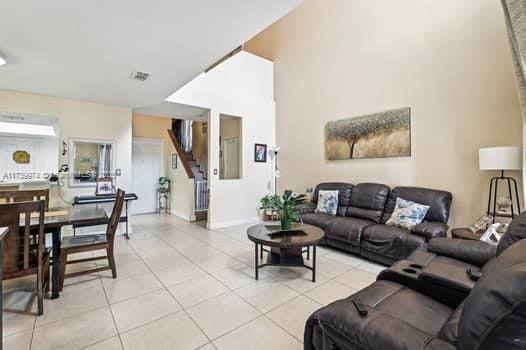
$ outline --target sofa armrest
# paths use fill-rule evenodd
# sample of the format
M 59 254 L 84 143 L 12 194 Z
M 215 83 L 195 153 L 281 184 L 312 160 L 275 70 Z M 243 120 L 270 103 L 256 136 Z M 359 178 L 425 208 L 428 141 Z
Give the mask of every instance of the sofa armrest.
M 428 249 L 429 251 L 438 255 L 442 255 L 457 259 L 481 267 L 488 262 L 488 261 L 496 256 L 496 247 L 487 243 L 480 241 L 445 238 L 434 238 L 429 242 Z
M 449 226 L 443 223 L 437 222 L 423 222 L 413 227 L 411 233 L 421 236 L 429 240 L 436 237 L 446 237 L 447 232 L 449 228 Z
M 309 202 L 307 203 L 303 203 L 298 206 L 298 211 L 299 209 L 300 214 L 313 213 L 315 210 L 317 206 L 315 203 Z

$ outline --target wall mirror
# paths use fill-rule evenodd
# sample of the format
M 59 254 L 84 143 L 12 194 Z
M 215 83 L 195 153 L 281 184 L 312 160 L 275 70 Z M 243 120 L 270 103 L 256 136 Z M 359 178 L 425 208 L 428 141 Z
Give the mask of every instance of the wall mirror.
M 98 177 L 105 177 L 112 176 L 115 169 L 115 141 L 101 140 L 77 139 L 70 139 L 69 154 L 70 154 L 69 165 L 70 174 L 69 187 L 95 187 Z
M 242 176 L 242 118 L 228 115 L 220 114 L 220 146 L 219 163 L 220 167 L 219 176 L 220 179 L 240 179 Z

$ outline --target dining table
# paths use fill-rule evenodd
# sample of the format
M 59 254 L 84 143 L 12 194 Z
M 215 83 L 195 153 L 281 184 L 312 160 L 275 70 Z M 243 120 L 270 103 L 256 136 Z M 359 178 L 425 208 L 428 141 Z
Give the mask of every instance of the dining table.
M 108 224 L 109 218 L 105 210 L 100 204 L 92 204 L 94 205 L 74 206 L 67 208 L 49 208 L 46 212 L 44 219 L 44 233 L 52 235 L 52 264 L 51 299 L 59 298 L 60 284 L 60 257 L 61 231 L 64 226 L 73 225 L 92 226 Z M 31 229 L 35 229 L 39 226 L 38 217 L 31 217 L 30 223 Z M 22 221 L 19 227 L 23 230 L 24 223 Z

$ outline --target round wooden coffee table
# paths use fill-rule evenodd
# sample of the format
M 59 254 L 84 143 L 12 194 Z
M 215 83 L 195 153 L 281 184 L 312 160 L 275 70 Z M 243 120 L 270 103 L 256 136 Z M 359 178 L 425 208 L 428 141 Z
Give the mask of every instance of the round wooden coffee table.
M 290 230 L 281 230 L 280 224 L 274 225 L 257 224 L 248 228 L 247 233 L 249 239 L 255 243 L 255 279 L 257 280 L 259 276 L 259 268 L 266 266 L 297 266 L 306 268 L 312 270 L 312 281 L 315 282 L 316 264 L 316 246 L 325 235 L 322 229 L 315 226 L 306 224 L 293 224 Z M 312 267 L 305 264 L 302 253 L 307 252 L 307 259 L 310 259 L 310 248 L 312 245 Z M 264 250 L 268 252 L 267 263 L 260 264 L 259 260 L 262 259 Z M 270 247 L 270 250 L 265 250 L 263 246 Z

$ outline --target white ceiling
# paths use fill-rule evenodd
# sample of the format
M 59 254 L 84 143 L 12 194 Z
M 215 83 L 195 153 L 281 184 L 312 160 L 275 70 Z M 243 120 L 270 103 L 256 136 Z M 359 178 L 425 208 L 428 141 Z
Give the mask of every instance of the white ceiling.
M 46 1 L 38 0 L 4 0 L 2 4 L 0 14 L 0 51 L 9 63 L 0 67 L 0 89 L 9 89 L 132 107 L 156 105 L 220 58 L 262 30 L 297 6 L 302 0 L 97 0 L 83 1 L 61 0 Z M 145 82 L 139 82 L 128 78 L 133 70 L 148 72 L 152 76 Z

